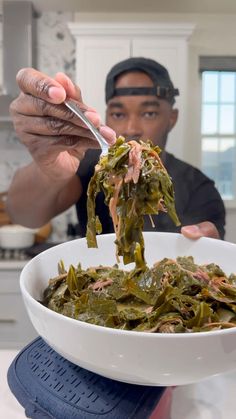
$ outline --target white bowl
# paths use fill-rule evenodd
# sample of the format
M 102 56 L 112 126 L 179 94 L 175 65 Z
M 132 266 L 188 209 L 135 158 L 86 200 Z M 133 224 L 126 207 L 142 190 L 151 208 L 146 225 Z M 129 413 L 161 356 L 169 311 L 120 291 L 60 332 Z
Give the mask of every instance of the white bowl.
M 210 332 L 170 334 L 162 334 L 117 330 L 94 325 L 75 320 L 59 314 L 43 306 L 39 302 L 50 278 L 57 275 L 57 264 L 62 258 L 67 269 L 71 263 L 75 265 L 81 262 L 83 268 L 100 264 L 109 265 L 116 263 L 114 242 L 115 236 L 111 234 L 98 236 L 98 249 L 88 249 L 85 238 L 64 243 L 49 249 L 32 259 L 23 269 L 20 278 L 20 285 L 25 304 L 32 322 L 36 330 L 49 345 L 61 355 L 79 366 L 112 379 L 136 384 L 156 386 L 182 385 L 196 382 L 214 375 L 236 369 L 236 328 Z M 236 271 L 236 244 L 207 238 L 202 238 L 196 241 L 189 240 L 178 234 L 170 233 L 148 233 L 144 233 L 146 252 L 146 258 L 149 265 L 164 257 L 193 256 L 196 263 L 217 263 L 228 274 Z
M 35 234 L 37 230 L 38 229 L 32 229 L 16 224 L 11 224 L 0 227 L 0 247 L 4 248 L 5 249 L 21 249 L 29 247 L 33 245 L 35 240 Z

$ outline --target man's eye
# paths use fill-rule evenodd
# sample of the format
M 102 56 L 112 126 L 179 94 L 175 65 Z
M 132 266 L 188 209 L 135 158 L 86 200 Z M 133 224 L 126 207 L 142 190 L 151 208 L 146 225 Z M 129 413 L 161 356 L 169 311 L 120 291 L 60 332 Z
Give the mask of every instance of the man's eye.
M 158 116 L 158 112 L 154 111 L 147 111 L 143 113 L 142 116 L 147 119 L 154 119 Z
M 125 114 L 121 112 L 113 112 L 112 111 L 111 116 L 113 119 L 117 119 L 118 120 L 123 119 L 125 118 Z

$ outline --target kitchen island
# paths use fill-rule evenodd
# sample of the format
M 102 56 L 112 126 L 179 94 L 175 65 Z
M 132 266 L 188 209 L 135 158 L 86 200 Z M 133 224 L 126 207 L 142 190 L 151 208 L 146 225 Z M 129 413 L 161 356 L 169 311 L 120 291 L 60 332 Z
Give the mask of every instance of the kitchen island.
M 20 290 L 20 286 L 19 282 L 20 278 L 20 274 L 28 259 L 22 260 L 15 260 L 11 259 L 7 260 L 0 259 L 0 349 L 19 349 L 26 345 L 30 341 L 37 336 L 36 332 L 31 323 L 24 304 Z

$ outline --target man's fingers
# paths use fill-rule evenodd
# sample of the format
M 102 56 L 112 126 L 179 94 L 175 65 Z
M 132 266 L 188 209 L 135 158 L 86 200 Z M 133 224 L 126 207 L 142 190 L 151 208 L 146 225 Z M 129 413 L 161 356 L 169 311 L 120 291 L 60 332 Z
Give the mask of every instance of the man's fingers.
M 61 84 L 64 88 L 68 97 L 72 99 L 74 99 L 80 102 L 82 102 L 82 96 L 80 88 L 73 83 L 69 77 L 65 74 L 61 72 L 58 72 L 55 77 L 55 80 Z
M 94 109 L 87 106 L 83 103 L 80 89 L 63 73 L 57 73 L 55 80 L 34 69 L 26 68 L 19 71 L 17 75 L 17 80 L 22 93 L 11 103 L 10 112 L 13 118 L 16 131 L 23 137 L 24 133 L 39 134 L 46 136 L 69 135 L 71 136 L 76 135 L 86 139 L 91 139 L 95 140 L 92 135 L 82 121 L 69 110 L 63 103 L 66 97 L 70 97 L 77 101 L 79 107 L 84 111 L 89 120 L 98 128 L 107 140 L 109 144 L 114 144 L 116 136 L 113 130 L 105 126 L 101 127 L 101 120 L 100 116 Z M 35 117 L 35 120 L 31 120 L 30 117 Z
M 103 134 L 104 138 L 109 142 L 107 143 L 111 144 L 111 145 L 115 143 L 116 139 L 116 134 L 114 130 L 107 126 L 101 126 L 99 130 L 102 136 Z
M 85 126 L 81 120 L 71 111 L 63 104 L 54 104 L 47 102 L 44 100 L 24 93 L 20 93 L 20 95 L 11 103 L 10 108 L 10 112 L 16 122 L 20 117 L 22 121 L 28 116 L 36 117 L 40 116 L 44 117 L 52 117 L 60 119 L 65 121 L 69 121 L 74 124 L 78 126 Z M 96 114 L 95 116 L 90 117 L 90 119 L 97 120 Z M 85 110 L 83 105 L 81 103 L 81 109 Z
M 49 103 L 42 99 L 29 95 L 22 93 L 10 104 L 10 111 L 13 117 L 17 114 L 24 116 L 51 116 L 65 121 L 69 121 L 77 126 L 81 126 L 85 127 L 84 123 L 70 110 L 63 104 L 59 104 L 57 105 Z M 99 114 L 95 111 L 88 107 L 82 103 L 78 103 L 78 106 L 83 110 L 90 121 L 97 127 L 99 127 L 101 123 L 101 119 Z M 105 136 L 107 132 L 109 137 L 114 136 L 114 131 L 109 128 L 107 130 L 104 126 L 103 131 Z
M 22 116 L 28 115 L 29 116 L 52 116 L 57 117 L 64 120 L 69 120 L 75 123 L 80 121 L 79 125 L 81 125 L 81 122 L 78 117 L 65 106 L 64 103 L 60 104 L 53 104 L 46 101 L 40 98 L 29 95 L 21 92 L 19 96 L 12 102 L 10 106 L 10 110 L 13 115 L 18 114 Z M 81 105 L 81 107 L 84 111 L 84 105 Z
M 25 93 L 42 99 L 55 104 L 61 103 L 65 100 L 66 96 L 66 92 L 63 86 L 55 80 L 34 69 L 30 68 L 25 68 L 20 70 L 17 74 L 16 79 L 20 89 Z
M 38 135 L 26 134 L 24 140 L 24 142 L 31 154 L 34 154 L 36 161 L 39 156 L 44 156 L 44 159 L 50 159 L 54 156 L 58 154 L 62 151 L 67 151 L 74 155 L 78 152 L 79 153 L 84 150 L 85 151 L 89 148 L 97 149 L 99 146 L 97 142 L 91 139 L 85 138 L 79 138 L 75 136 L 63 135 L 55 137 Z
M 91 139 L 95 141 L 94 135 L 85 127 L 81 126 L 77 126 L 69 121 L 65 121 L 61 119 L 53 117 L 43 117 L 29 116 L 25 116 L 23 121 L 20 119 L 15 121 L 15 130 L 19 135 L 25 133 L 36 135 L 49 136 L 54 137 L 64 135 L 74 136 L 86 139 Z
M 186 237 L 192 239 L 197 239 L 201 237 L 208 237 L 218 239 L 220 238 L 219 233 L 216 227 L 212 222 L 206 221 L 198 224 L 194 225 L 183 226 L 181 229 L 181 233 Z
M 188 225 L 190 226 L 185 226 L 181 228 L 181 233 L 186 237 L 192 239 L 197 239 L 201 237 L 202 237 L 202 235 L 201 231 L 198 226 L 199 225 Z

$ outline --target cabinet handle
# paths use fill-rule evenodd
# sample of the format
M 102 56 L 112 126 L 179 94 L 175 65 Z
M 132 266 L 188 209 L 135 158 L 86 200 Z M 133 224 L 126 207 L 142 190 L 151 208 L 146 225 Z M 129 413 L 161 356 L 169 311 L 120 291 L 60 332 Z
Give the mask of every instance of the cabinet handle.
M 14 323 L 17 321 L 14 319 L 0 319 L 0 324 L 3 323 Z

